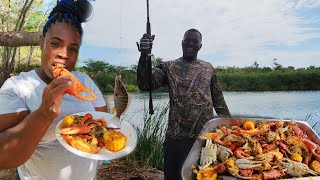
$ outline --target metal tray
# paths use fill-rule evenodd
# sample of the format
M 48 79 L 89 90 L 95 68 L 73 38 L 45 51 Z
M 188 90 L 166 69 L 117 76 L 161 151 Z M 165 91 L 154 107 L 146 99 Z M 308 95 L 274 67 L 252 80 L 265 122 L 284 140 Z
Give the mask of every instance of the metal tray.
M 284 121 L 287 122 L 294 121 L 301 129 L 307 133 L 308 137 L 309 138 L 313 141 L 318 144 L 320 144 L 320 139 L 318 135 L 317 134 L 306 121 L 288 120 L 271 119 L 253 118 L 214 118 L 216 119 L 212 119 L 206 123 L 200 133 L 200 135 L 204 135 L 205 133 L 214 131 L 217 127 L 224 125 L 228 126 L 228 127 L 236 125 L 238 126 L 242 124 L 245 120 L 252 120 L 255 124 L 270 122 Z M 196 174 L 192 172 L 191 166 L 193 165 L 198 166 L 199 164 L 199 160 L 201 148 L 204 146 L 205 141 L 197 140 L 196 140 L 186 159 L 184 163 L 181 171 L 181 175 L 184 180 L 196 180 Z M 310 180 L 310 178 L 314 180 L 316 179 L 320 179 L 320 176 L 312 176 L 312 177 L 294 178 L 296 180 Z M 234 180 L 238 178 L 236 178 L 232 176 L 221 176 L 220 178 L 224 180 Z

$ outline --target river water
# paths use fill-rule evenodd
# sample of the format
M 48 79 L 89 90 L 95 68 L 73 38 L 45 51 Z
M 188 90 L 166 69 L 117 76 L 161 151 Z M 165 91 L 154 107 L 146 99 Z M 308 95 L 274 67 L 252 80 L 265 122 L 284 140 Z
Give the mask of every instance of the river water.
M 312 126 L 320 120 L 320 91 L 273 91 L 271 92 L 224 92 L 224 96 L 232 116 L 259 117 L 266 117 L 284 119 L 307 120 Z M 144 114 L 148 108 L 149 97 L 149 93 L 129 93 L 132 99 L 130 106 L 122 118 L 128 121 L 132 124 L 139 127 L 143 124 L 143 120 Z M 159 107 L 160 110 L 169 102 L 168 93 L 158 93 L 153 93 L 153 103 L 155 107 Z M 320 133 L 320 127 L 315 129 Z M 114 103 L 109 102 L 110 106 L 112 107 Z

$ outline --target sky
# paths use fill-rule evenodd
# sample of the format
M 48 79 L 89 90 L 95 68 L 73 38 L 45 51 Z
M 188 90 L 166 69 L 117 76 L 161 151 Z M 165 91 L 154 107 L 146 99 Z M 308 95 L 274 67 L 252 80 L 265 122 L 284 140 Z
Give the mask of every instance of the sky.
M 297 68 L 313 66 L 320 67 L 320 0 L 222 0 L 149 0 L 151 31 L 155 36 L 152 52 L 155 57 L 163 58 L 163 61 L 173 60 L 182 56 L 181 42 L 185 31 L 191 28 L 197 28 L 203 35 L 202 48 L 197 55 L 200 59 L 210 62 L 215 67 L 245 67 L 250 66 L 256 61 L 260 67 L 273 67 L 273 60 L 277 58 L 277 62 L 285 67 L 292 66 Z M 96 0 L 92 3 L 94 7 L 94 13 L 89 22 L 84 25 L 84 35 L 79 57 L 81 63 L 90 58 L 104 61 L 115 66 L 128 66 L 137 64 L 140 53 L 137 49 L 136 43 L 146 31 L 146 25 L 147 11 L 146 0 Z

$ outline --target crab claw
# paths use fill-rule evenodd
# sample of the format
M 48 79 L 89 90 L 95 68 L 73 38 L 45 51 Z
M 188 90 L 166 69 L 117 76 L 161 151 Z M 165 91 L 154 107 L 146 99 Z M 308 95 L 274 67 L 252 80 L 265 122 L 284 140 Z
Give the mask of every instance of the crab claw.
M 238 159 L 237 158 L 236 163 L 240 170 L 241 169 L 248 169 L 258 167 L 262 165 L 263 161 L 253 161 L 245 159 Z
M 217 149 L 218 153 L 217 151 L 218 156 L 218 160 L 220 160 L 222 162 L 226 161 L 232 154 L 233 156 L 233 152 L 228 148 L 221 145 L 217 144 Z
M 227 168 L 228 172 L 232 175 L 238 178 L 245 179 L 255 179 L 252 177 L 248 177 L 240 175 L 239 172 L 241 172 L 241 169 L 237 166 L 236 162 L 236 158 L 234 157 L 229 158 L 226 162 L 225 161 Z
M 252 158 L 252 156 L 249 156 L 251 155 L 245 152 L 244 151 L 240 146 L 239 148 L 238 148 L 233 152 L 236 157 L 240 159 L 245 158 Z
M 70 77 L 73 83 L 72 84 L 66 91 L 68 94 L 76 97 L 84 101 L 92 101 L 96 99 L 96 95 L 87 87 L 80 82 L 71 72 L 67 70 L 63 64 L 56 64 L 55 68 L 54 66 L 53 75 L 56 79 L 57 78 L 65 76 Z M 82 94 L 83 90 L 84 91 L 91 95 L 89 96 L 85 96 L 87 95 Z

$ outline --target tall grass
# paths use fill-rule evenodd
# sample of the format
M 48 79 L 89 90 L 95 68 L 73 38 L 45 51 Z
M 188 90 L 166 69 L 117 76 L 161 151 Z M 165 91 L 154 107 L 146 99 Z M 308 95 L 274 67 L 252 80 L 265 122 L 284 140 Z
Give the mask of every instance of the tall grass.
M 304 120 L 305 121 L 309 123 L 309 124 L 315 132 L 319 135 L 320 133 L 320 124 L 319 117 L 317 117 L 317 115 L 313 113 L 309 114 L 307 114 Z
M 150 166 L 158 169 L 163 171 L 163 144 L 167 127 L 167 112 L 169 107 L 169 103 L 161 110 L 159 105 L 155 109 L 155 115 L 150 116 L 146 110 L 144 112 L 144 124 L 141 129 L 136 127 L 135 128 L 137 132 L 138 136 L 138 142 L 137 146 L 135 150 L 129 157 L 129 159 L 134 160 L 138 160 L 141 164 Z

